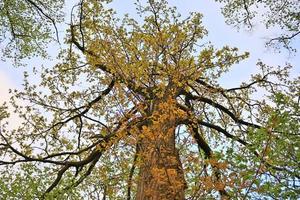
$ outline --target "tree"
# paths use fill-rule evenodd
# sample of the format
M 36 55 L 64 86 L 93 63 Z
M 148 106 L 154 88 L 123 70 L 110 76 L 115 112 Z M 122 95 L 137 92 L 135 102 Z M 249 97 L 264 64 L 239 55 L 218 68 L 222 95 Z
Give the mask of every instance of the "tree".
M 60 41 L 59 40 L 57 24 L 63 20 L 62 8 L 65 2 L 61 0 L 50 1 L 46 0 L 41 1 L 37 0 L 0 0 L 0 40 L 2 48 L 2 56 L 15 59 L 17 65 L 21 59 L 39 55 L 40 56 L 46 57 L 47 54 L 45 48 L 48 43 L 54 40 Z
M 297 50 L 293 46 L 293 41 L 295 41 L 300 34 L 300 5 L 299 1 L 295 0 L 260 0 L 256 1 L 252 0 L 215 0 L 215 1 L 224 3 L 222 10 L 222 12 L 225 17 L 228 24 L 233 25 L 237 27 L 246 26 L 249 30 L 253 29 L 253 25 L 259 20 L 259 23 L 263 23 L 267 29 L 276 28 L 280 29 L 278 36 L 269 39 L 266 43 L 267 46 L 273 46 L 277 48 L 283 47 L 289 50 Z
M 4 126 L 1 130 L 0 137 L 2 174 L 0 196 L 4 198 L 70 198 L 79 199 L 83 197 L 110 199 L 183 199 L 220 198 L 227 199 L 257 197 L 290 198 L 297 199 L 299 191 L 299 134 L 299 79 L 289 80 L 289 66 L 277 69 L 258 63 L 262 73 L 254 75 L 249 83 L 245 83 L 238 87 L 226 89 L 220 86 L 217 81 L 233 65 L 248 57 L 248 53 L 238 53 L 238 49 L 226 46 L 218 50 L 211 46 L 200 47 L 196 44 L 208 33 L 201 24 L 201 14 L 193 13 L 187 18 L 180 17 L 175 8 L 168 7 L 167 2 L 150 0 L 146 3 L 137 2 L 137 8 L 143 23 L 126 16 L 121 20 L 115 17 L 114 13 L 102 1 L 83 1 L 74 7 L 70 26 L 66 40 L 69 47 L 61 51 L 58 59 L 62 61 L 53 67 L 33 71 L 42 78 L 37 86 L 29 82 L 27 73 L 25 73 L 24 91 L 15 92 L 11 102 L 22 119 L 22 124 L 18 129 L 10 131 Z M 254 99 L 255 90 L 264 90 L 267 100 Z M 22 100 L 22 105 L 18 104 L 18 100 Z M 22 184 L 22 180 L 26 180 L 26 184 Z

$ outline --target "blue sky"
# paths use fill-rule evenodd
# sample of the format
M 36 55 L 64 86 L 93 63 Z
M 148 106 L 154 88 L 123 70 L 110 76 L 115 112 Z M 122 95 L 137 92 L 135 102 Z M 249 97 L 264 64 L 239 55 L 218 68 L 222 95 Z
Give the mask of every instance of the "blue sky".
M 250 52 L 250 58 L 233 67 L 231 71 L 223 77 L 222 82 L 226 87 L 237 85 L 243 81 L 247 81 L 250 77 L 251 73 L 255 73 L 256 69 L 255 63 L 260 59 L 267 64 L 276 66 L 279 65 L 283 65 L 287 62 L 292 64 L 295 67 L 293 71 L 296 75 L 300 74 L 300 66 L 296 66 L 300 64 L 300 52 L 291 57 L 285 50 L 281 53 L 276 53 L 272 50 L 269 50 L 264 47 L 264 38 L 273 35 L 275 31 L 265 30 L 263 25 L 259 23 L 256 23 L 252 32 L 248 32 L 244 30 L 240 30 L 239 32 L 234 28 L 225 24 L 225 20 L 221 13 L 220 4 L 216 3 L 212 0 L 176 0 L 169 0 L 170 5 L 176 6 L 183 16 L 187 16 L 189 12 L 195 11 L 203 13 L 203 23 L 209 32 L 208 36 L 203 43 L 209 41 L 218 48 L 227 45 L 239 48 L 241 52 L 246 51 Z M 29 65 L 25 68 L 13 68 L 11 62 L 0 62 L 0 103 L 8 99 L 8 88 L 22 88 L 23 70 L 33 67 L 38 67 L 42 65 L 54 65 L 55 59 L 51 60 L 43 60 L 36 58 L 25 62 Z M 134 18 L 135 8 L 133 4 L 134 0 L 114 0 L 111 6 L 116 9 L 120 15 L 127 13 L 131 13 Z M 57 50 L 56 46 L 49 48 L 50 54 L 55 58 Z M 68 3 L 75 2 L 73 1 L 68 1 Z M 300 47 L 299 41 L 297 46 Z

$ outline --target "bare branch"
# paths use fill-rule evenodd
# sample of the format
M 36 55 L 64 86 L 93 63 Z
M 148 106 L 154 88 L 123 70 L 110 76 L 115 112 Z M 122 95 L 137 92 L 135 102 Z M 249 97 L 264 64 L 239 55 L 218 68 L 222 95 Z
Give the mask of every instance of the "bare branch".
M 261 128 L 261 126 L 253 123 L 247 122 L 241 119 L 240 119 L 232 112 L 231 111 L 220 104 L 215 102 L 208 98 L 201 96 L 196 96 L 189 93 L 184 94 L 190 99 L 193 100 L 197 100 L 202 102 L 207 103 L 212 106 L 220 110 L 230 116 L 236 123 L 252 127 L 257 128 Z

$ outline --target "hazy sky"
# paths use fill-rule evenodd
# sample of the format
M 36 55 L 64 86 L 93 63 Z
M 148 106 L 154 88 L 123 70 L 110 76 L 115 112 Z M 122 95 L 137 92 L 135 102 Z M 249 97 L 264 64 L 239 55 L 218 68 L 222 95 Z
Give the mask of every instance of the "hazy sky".
M 187 16 L 188 13 L 194 11 L 203 13 L 203 23 L 209 32 L 208 36 L 202 43 L 209 41 L 217 47 L 221 47 L 227 45 L 239 48 L 241 52 L 246 51 L 250 52 L 250 58 L 233 67 L 232 71 L 225 76 L 221 82 L 227 86 L 232 86 L 238 84 L 243 81 L 247 81 L 250 77 L 250 74 L 256 71 L 255 63 L 260 59 L 267 64 L 276 66 L 279 65 L 283 65 L 288 62 L 295 66 L 294 71 L 298 76 L 300 72 L 299 66 L 295 65 L 300 64 L 300 56 L 299 52 L 291 58 L 286 51 L 279 54 L 271 50 L 267 50 L 264 46 L 264 38 L 275 34 L 268 30 L 267 30 L 259 23 L 255 24 L 253 33 L 242 30 L 239 32 L 235 29 L 225 24 L 225 20 L 220 11 L 220 4 L 216 3 L 212 0 L 169 0 L 170 4 L 177 7 L 179 11 L 183 16 Z M 22 88 L 21 86 L 23 77 L 22 72 L 25 68 L 13 68 L 9 62 L 0 62 L 0 103 L 8 99 L 8 88 Z M 135 13 L 135 8 L 133 4 L 134 0 L 114 0 L 112 5 L 120 14 L 131 13 Z M 33 59 L 28 62 L 27 70 L 33 66 L 37 67 L 43 65 L 53 65 L 55 61 L 37 59 Z M 51 55 L 56 56 L 56 50 L 51 50 Z M 72 2 L 67 0 L 68 4 Z M 300 46 L 298 41 L 298 50 Z

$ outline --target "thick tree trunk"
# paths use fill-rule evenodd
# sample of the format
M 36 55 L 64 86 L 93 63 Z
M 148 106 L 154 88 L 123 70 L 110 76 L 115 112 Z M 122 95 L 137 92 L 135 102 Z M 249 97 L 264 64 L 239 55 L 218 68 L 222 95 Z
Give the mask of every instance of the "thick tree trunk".
M 140 145 L 140 169 L 136 200 L 184 200 L 184 193 L 186 186 L 184 175 L 178 152 L 175 146 L 175 118 L 169 120 L 166 116 L 165 118 L 152 121 L 150 125 L 143 127 Z M 157 113 L 163 117 L 163 113 Z

